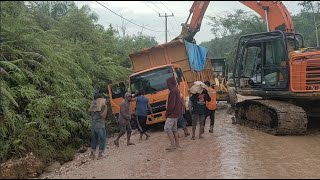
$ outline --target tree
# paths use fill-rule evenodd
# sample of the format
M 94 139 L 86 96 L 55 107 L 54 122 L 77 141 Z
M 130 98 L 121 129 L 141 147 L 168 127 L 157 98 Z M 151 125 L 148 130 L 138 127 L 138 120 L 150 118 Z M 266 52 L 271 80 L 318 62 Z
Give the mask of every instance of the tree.
M 71 2 L 28 1 L 28 3 L 12 1 L 1 1 L 0 73 L 0 163 L 8 159 L 21 157 L 30 151 L 47 162 L 53 160 L 64 161 L 71 160 L 77 148 L 82 144 L 88 143 L 90 131 L 90 117 L 86 110 L 90 105 L 94 91 L 99 88 L 106 88 L 107 84 L 128 79 L 128 75 L 131 73 L 128 53 L 157 44 L 154 38 L 140 34 L 123 38 L 118 38 L 117 33 L 111 24 L 107 29 L 96 23 L 98 16 L 86 6 L 79 9 Z M 111 123 L 106 127 L 114 131 Z
M 312 46 L 317 46 L 319 47 L 320 21 L 319 22 L 320 14 L 320 3 L 315 1 L 303 1 L 299 3 L 298 4 L 303 7 L 302 12 L 301 10 L 300 16 L 296 18 L 296 20 L 298 23 L 298 27 L 301 28 L 302 32 L 308 31 L 310 31 L 305 33 L 307 41 L 311 43 L 309 44 Z M 310 28 L 310 27 L 313 22 L 313 28 L 309 29 L 306 29 L 306 27 Z M 315 34 L 316 38 L 312 38 Z M 311 20 L 312 18 L 312 22 Z

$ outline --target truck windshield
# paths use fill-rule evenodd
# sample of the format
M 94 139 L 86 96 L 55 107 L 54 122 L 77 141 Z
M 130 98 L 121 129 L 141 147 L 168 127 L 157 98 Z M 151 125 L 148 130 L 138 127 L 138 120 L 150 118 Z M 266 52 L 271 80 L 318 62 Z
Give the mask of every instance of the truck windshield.
M 168 67 L 161 68 L 146 72 L 133 76 L 130 77 L 130 88 L 131 92 L 135 92 L 140 90 L 144 90 L 146 94 L 149 93 L 155 93 L 155 92 L 167 89 L 167 84 L 166 82 L 168 78 L 173 77 L 173 73 L 172 69 L 169 65 Z

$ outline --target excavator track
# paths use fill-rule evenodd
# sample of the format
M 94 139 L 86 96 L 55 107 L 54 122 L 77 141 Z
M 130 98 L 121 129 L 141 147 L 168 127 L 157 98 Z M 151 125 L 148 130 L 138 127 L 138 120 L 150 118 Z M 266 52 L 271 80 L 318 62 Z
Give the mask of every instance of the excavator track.
M 307 122 L 308 122 L 306 113 L 303 108 L 290 103 L 273 100 L 246 100 L 236 104 L 235 117 L 236 123 L 242 125 L 257 129 L 270 134 L 277 135 L 302 135 L 306 134 L 307 128 Z

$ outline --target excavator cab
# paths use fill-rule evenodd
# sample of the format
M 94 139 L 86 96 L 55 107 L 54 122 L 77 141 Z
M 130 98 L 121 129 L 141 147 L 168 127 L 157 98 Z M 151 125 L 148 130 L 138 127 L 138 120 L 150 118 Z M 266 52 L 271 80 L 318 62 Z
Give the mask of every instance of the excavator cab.
M 289 59 L 288 55 L 290 51 L 296 50 L 303 47 L 303 37 L 299 34 L 285 33 L 281 31 L 274 31 L 271 32 L 247 35 L 240 38 L 237 51 L 237 55 L 235 61 L 236 68 L 234 68 L 234 73 L 235 75 L 234 82 L 237 88 L 243 90 L 266 91 L 288 91 L 290 82 L 289 83 L 290 72 Z
M 320 63 L 319 58 L 319 52 L 306 52 L 303 43 L 303 38 L 301 34 L 287 33 L 280 31 L 274 31 L 272 32 L 262 33 L 243 36 L 240 38 L 239 42 L 233 70 L 235 75 L 233 78 L 235 84 L 238 100 L 236 104 L 235 112 L 236 122 L 243 125 L 259 129 L 268 133 L 276 135 L 298 135 L 305 134 L 308 126 L 312 118 L 318 116 L 319 102 L 319 89 L 314 89 L 310 90 L 310 87 L 319 87 L 319 75 L 318 71 Z

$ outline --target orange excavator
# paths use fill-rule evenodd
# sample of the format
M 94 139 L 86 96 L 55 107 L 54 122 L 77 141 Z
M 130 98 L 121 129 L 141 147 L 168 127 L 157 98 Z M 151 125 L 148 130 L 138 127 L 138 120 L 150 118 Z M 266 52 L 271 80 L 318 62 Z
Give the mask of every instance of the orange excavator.
M 251 127 L 275 135 L 298 135 L 305 134 L 312 123 L 319 123 L 320 119 L 320 47 L 310 48 L 304 47 L 303 35 L 295 32 L 292 19 L 286 7 L 279 1 L 239 1 L 259 14 L 265 21 L 267 25 L 267 32 L 245 35 L 240 37 L 234 61 L 233 74 L 233 78 L 237 100 L 235 112 L 235 117 L 236 123 Z M 175 39 L 184 39 L 190 42 L 195 42 L 194 38 L 195 34 L 199 31 L 203 17 L 210 1 L 195 1 L 191 7 L 189 16 L 186 23 L 182 24 L 182 30 L 180 35 Z M 191 23 L 188 22 L 192 14 Z

